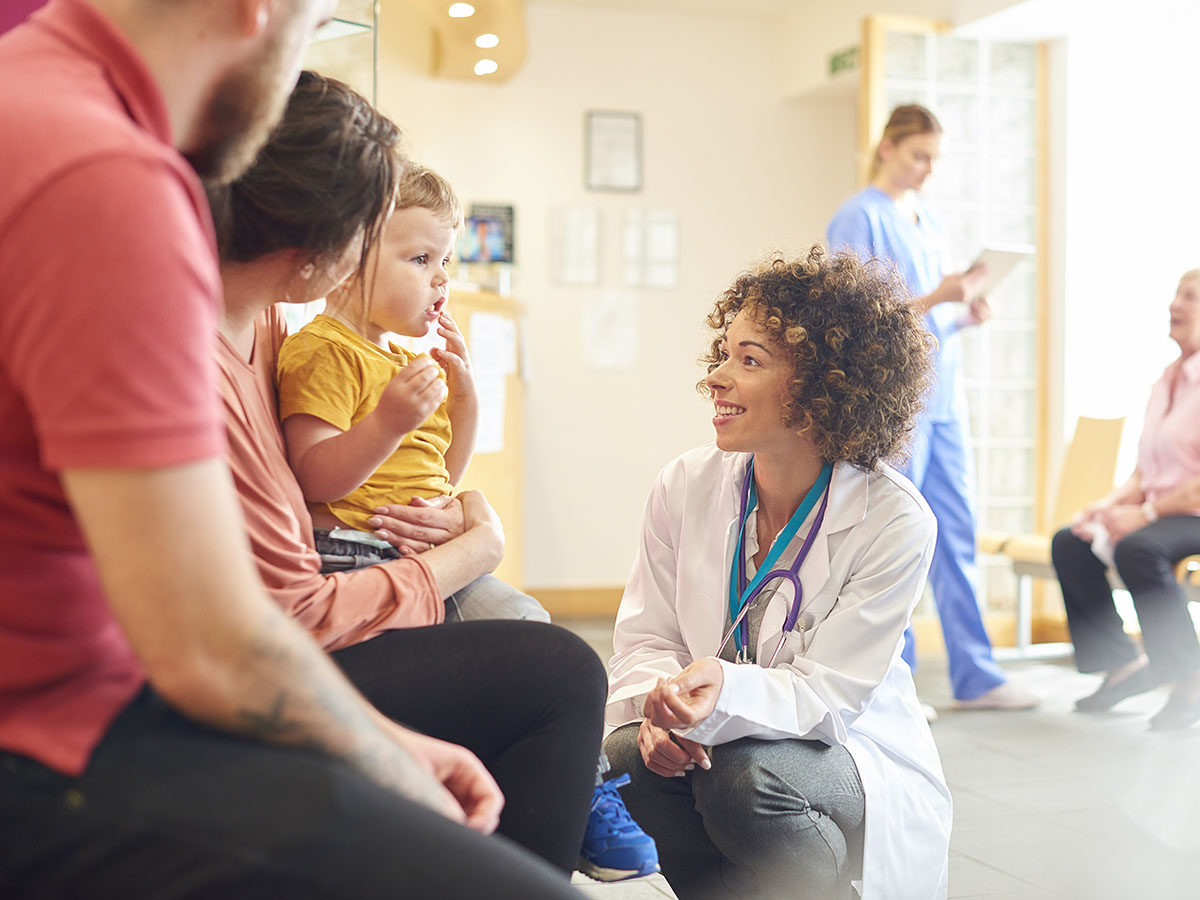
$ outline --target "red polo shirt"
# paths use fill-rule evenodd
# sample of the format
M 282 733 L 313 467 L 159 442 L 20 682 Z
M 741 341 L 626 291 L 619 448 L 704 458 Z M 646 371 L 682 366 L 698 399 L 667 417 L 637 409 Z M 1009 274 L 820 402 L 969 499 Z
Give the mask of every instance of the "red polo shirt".
M 200 183 L 172 145 L 167 109 L 151 74 L 117 28 L 80 0 L 54 0 L 25 24 L 0 37 L 0 314 L 0 748 L 27 755 L 63 772 L 78 773 L 112 720 L 144 682 L 144 674 L 110 611 L 94 566 L 57 475 L 63 469 L 163 467 L 222 455 L 225 449 L 211 352 L 221 293 L 211 223 Z

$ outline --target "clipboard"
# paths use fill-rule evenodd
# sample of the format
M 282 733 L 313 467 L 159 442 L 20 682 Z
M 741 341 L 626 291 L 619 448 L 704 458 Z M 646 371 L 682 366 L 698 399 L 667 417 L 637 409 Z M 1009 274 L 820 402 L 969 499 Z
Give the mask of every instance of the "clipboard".
M 997 245 L 984 248 L 973 262 L 972 267 L 981 264 L 986 265 L 987 271 L 974 296 L 987 297 L 1021 262 L 1034 256 L 1035 250 L 1030 246 Z

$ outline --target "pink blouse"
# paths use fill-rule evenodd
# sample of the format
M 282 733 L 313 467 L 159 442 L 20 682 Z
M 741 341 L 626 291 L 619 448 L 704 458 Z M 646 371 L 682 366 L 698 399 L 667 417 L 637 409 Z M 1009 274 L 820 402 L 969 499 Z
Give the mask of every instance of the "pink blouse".
M 1146 499 L 1153 501 L 1189 481 L 1200 478 L 1200 350 L 1171 364 L 1152 388 L 1138 449 L 1138 470 Z M 1200 516 L 1199 509 L 1190 511 Z

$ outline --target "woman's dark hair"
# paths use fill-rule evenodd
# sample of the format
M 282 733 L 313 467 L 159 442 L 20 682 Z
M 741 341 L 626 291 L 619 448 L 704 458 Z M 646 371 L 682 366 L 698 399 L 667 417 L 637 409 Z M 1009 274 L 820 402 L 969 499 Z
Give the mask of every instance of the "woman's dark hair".
M 727 329 L 739 312 L 745 311 L 772 340 L 791 351 L 793 368 L 783 406 L 784 425 L 806 435 L 823 458 L 871 471 L 879 460 L 892 461 L 902 456 L 931 380 L 934 343 L 895 269 L 878 260 L 863 263 L 850 252 L 831 254 L 818 244 L 802 260 L 788 261 L 778 256 L 760 268 L 740 275 L 715 305 L 706 322 L 717 334 L 703 359 L 711 373 L 722 361 L 721 343 Z M 711 392 L 702 380 L 697 389 L 706 396 Z
M 361 269 L 391 210 L 404 160 L 399 128 L 345 83 L 305 70 L 291 94 L 284 115 L 250 168 L 230 185 L 208 187 L 222 261 L 248 262 L 283 248 L 309 251 L 317 262 L 340 256 L 357 235 L 362 234 Z

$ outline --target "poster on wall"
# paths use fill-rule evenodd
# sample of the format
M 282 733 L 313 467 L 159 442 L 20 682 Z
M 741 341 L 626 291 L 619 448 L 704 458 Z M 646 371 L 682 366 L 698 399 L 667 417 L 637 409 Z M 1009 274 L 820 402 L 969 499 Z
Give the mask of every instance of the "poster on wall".
M 514 246 L 515 240 L 514 207 L 510 205 L 484 204 L 472 204 L 460 244 L 460 259 L 467 262 L 500 262 L 511 263 L 515 261 Z

